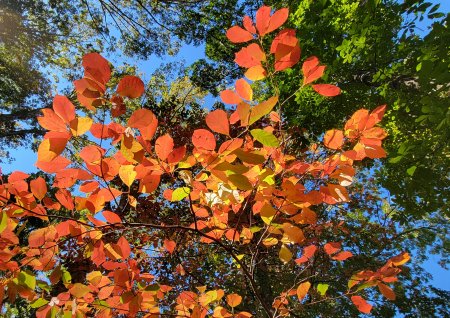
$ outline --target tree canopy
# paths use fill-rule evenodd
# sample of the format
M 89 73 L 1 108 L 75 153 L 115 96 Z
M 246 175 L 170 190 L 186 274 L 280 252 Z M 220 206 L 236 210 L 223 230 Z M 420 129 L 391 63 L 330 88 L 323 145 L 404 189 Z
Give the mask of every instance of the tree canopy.
M 88 2 L 5 2 L 1 43 L 2 63 L 0 139 L 3 145 L 28 144 L 34 135 L 40 173 L 31 175 L 17 171 L 2 177 L 0 239 L 3 249 L 0 290 L 7 314 L 23 316 L 137 316 L 248 317 L 283 316 L 302 317 L 353 316 L 368 312 L 378 316 L 448 316 L 449 293 L 429 286 L 430 277 L 422 266 L 430 251 L 439 255 L 444 266 L 448 258 L 448 46 L 448 17 L 439 12 L 439 6 L 423 1 L 301 1 L 288 3 L 270 2 L 278 11 L 246 1 L 145 2 L 100 1 Z M 205 44 L 207 57 L 186 69 L 173 62 L 159 68 L 146 84 L 136 75 L 133 67 L 115 67 L 98 52 L 119 50 L 121 54 L 148 58 L 151 54 L 175 53 L 181 43 Z M 74 85 L 52 99 L 48 68 L 57 67 Z M 208 111 L 201 107 L 207 92 L 220 98 Z M 418 32 L 419 22 L 428 19 L 431 32 Z

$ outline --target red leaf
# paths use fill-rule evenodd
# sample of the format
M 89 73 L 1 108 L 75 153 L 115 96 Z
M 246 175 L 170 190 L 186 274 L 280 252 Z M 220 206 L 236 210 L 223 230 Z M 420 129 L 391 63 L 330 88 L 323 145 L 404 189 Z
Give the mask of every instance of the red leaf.
M 114 117 L 118 117 L 126 113 L 126 107 L 121 96 L 117 95 L 114 95 L 110 100 L 110 101 L 112 105 L 111 111 L 111 115 Z
M 137 98 L 141 96 L 144 92 L 145 89 L 143 81 L 138 77 L 134 76 L 127 75 L 122 78 L 119 83 L 117 89 L 117 93 L 122 96 L 132 98 Z
M 205 119 L 207 124 L 210 129 L 218 133 L 224 134 L 225 135 L 229 135 L 229 125 L 227 113 L 223 110 L 218 109 L 211 112 L 207 115 Z
M 333 129 L 328 131 L 327 131 L 324 137 L 324 145 L 329 148 L 332 149 L 338 149 L 342 147 L 344 136 L 343 132 L 340 130 Z
M 248 16 L 244 16 L 243 21 L 244 28 L 249 32 L 253 34 L 256 34 L 256 29 L 251 18 Z
M 172 137 L 168 134 L 165 135 L 160 137 L 156 140 L 155 147 L 155 151 L 157 155 L 160 160 L 165 161 L 169 155 L 173 150 L 174 144 Z
M 192 141 L 195 147 L 200 148 L 202 148 L 208 150 L 214 150 L 216 146 L 216 141 L 214 136 L 210 131 L 203 129 L 199 129 L 195 130 L 192 137 Z
M 238 104 L 243 100 L 233 91 L 229 90 L 225 90 L 221 92 L 220 96 L 223 102 L 227 104 Z
M 20 171 L 15 171 L 11 173 L 8 178 L 8 183 L 13 183 L 17 181 L 23 180 L 29 177 L 30 175 Z
M 324 66 L 319 66 L 319 61 L 317 57 L 313 56 L 307 58 L 304 62 L 302 67 L 302 71 L 304 75 L 304 81 L 303 85 L 306 85 L 316 80 L 322 76 L 326 67 Z
M 316 84 L 312 85 L 313 89 L 318 93 L 324 96 L 331 97 L 333 97 L 339 95 L 341 92 L 340 88 L 334 85 L 326 84 Z
M 238 52 L 235 55 L 235 61 L 238 65 L 242 67 L 249 68 L 254 66 L 261 65 L 261 62 L 266 60 L 265 54 L 259 45 L 255 43 L 253 43 L 248 46 L 243 48 Z
M 165 239 L 164 242 L 164 248 L 171 254 L 173 253 L 176 247 L 176 242 L 173 242 L 175 241 Z
M 129 257 L 131 253 L 131 250 L 129 242 L 124 238 L 126 237 L 121 236 L 117 242 L 117 245 L 120 249 L 120 253 L 122 257 L 123 258 L 125 259 Z
M 256 15 L 256 27 L 258 31 L 258 33 L 262 36 L 264 35 L 269 26 L 270 19 L 271 7 L 267 6 L 263 6 L 257 10 Z
M 73 104 L 71 102 L 66 96 L 56 95 L 53 100 L 53 108 L 56 114 L 67 124 L 74 119 L 75 119 L 75 108 Z
M 293 66 L 299 61 L 300 57 L 300 49 L 299 42 L 295 34 L 295 30 L 291 29 L 287 29 L 280 32 L 275 38 L 272 43 L 270 52 L 275 55 L 275 70 L 280 71 Z
M 379 106 L 370 113 L 369 117 L 365 126 L 366 129 L 368 129 L 374 126 L 381 121 L 382 117 L 383 117 L 386 110 L 386 105 L 382 105 L 380 106 Z
M 365 300 L 360 296 L 352 296 L 351 299 L 352 301 L 360 312 L 367 314 L 368 314 L 371 312 L 372 306 Z
M 92 262 L 98 266 L 99 266 L 106 261 L 106 257 L 105 253 L 104 244 L 102 240 L 98 240 L 100 241 L 95 242 L 93 251 L 91 257 Z
M 393 290 L 388 286 L 382 283 L 378 283 L 378 287 L 380 291 L 387 299 L 392 300 L 392 301 L 396 299 L 396 296 Z
M 110 211 L 103 211 L 102 213 L 106 221 L 111 224 L 120 223 L 122 223 L 122 221 L 120 217 L 115 213 Z
M 299 258 L 294 261 L 298 264 L 304 263 L 308 261 L 312 258 L 317 250 L 317 246 L 313 245 L 312 245 L 305 247 L 303 250 L 303 255 Z
M 47 192 L 47 186 L 45 181 L 42 177 L 38 177 L 37 179 L 31 181 L 30 183 L 30 187 L 33 194 L 37 199 L 42 200 Z
M 260 35 L 262 36 L 273 31 L 278 28 L 285 23 L 287 19 L 289 14 L 289 10 L 287 8 L 283 8 L 277 11 L 270 17 L 271 8 L 267 6 L 263 6 L 257 11 L 256 16 L 256 26 Z
M 325 244 L 324 248 L 325 252 L 329 255 L 333 254 L 337 252 L 341 249 L 341 243 L 339 242 L 330 242 L 326 244 Z
M 236 91 L 242 98 L 246 100 L 251 101 L 253 96 L 253 91 L 249 83 L 243 79 L 242 78 L 237 80 L 235 85 L 236 89 Z
M 234 43 L 241 43 L 249 41 L 253 39 L 253 35 L 249 32 L 238 26 L 234 26 L 227 30 L 227 31 L 226 35 L 229 40 Z
M 331 258 L 334 260 L 343 261 L 353 256 L 353 254 L 351 252 L 347 251 L 344 251 L 340 252 Z
M 142 108 L 133 112 L 128 121 L 128 126 L 133 128 L 142 129 L 152 124 L 156 118 L 152 111 L 147 109 L 142 109 Z
M 99 82 L 104 85 L 109 81 L 111 74 L 110 66 L 108 61 L 99 54 L 97 53 L 90 53 L 83 56 L 82 60 L 82 64 L 85 70 L 85 76 L 93 79 Z
M 175 164 L 181 161 L 184 157 L 186 153 L 186 147 L 184 146 L 182 146 L 175 149 L 169 154 L 167 158 L 167 162 L 170 164 Z

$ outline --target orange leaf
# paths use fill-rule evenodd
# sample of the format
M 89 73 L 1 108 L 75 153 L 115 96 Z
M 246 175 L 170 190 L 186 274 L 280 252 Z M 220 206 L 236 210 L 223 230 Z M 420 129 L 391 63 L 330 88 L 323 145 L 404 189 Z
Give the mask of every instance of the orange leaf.
M 225 90 L 221 92 L 220 96 L 222 100 L 225 104 L 238 104 L 242 101 L 240 97 L 233 91 L 229 90 Z
M 342 147 L 344 135 L 342 131 L 334 129 L 332 130 L 327 131 L 324 137 L 324 145 L 329 148 L 332 149 L 338 149 Z
M 119 83 L 117 89 L 117 93 L 122 96 L 132 98 L 137 98 L 141 96 L 144 92 L 145 88 L 143 82 L 139 77 L 128 75 L 122 78 Z
M 42 177 L 38 177 L 37 179 L 31 181 L 30 183 L 30 187 L 33 194 L 37 199 L 42 200 L 47 192 L 47 186 L 45 181 Z
M 331 258 L 334 260 L 343 261 L 353 256 L 353 254 L 351 252 L 347 251 L 344 251 L 340 252 Z
M 313 89 L 318 93 L 324 96 L 331 97 L 333 97 L 339 95 L 341 92 L 340 88 L 334 85 L 326 84 L 316 84 L 312 85 Z
M 322 76 L 326 67 L 324 66 L 319 66 L 319 61 L 317 57 L 316 56 L 312 56 L 307 58 L 304 62 L 302 67 L 302 71 L 304 75 L 304 81 L 303 85 L 306 85 L 316 80 Z
M 257 65 L 249 68 L 245 73 L 245 77 L 252 81 L 256 81 L 264 79 L 267 75 L 267 71 L 261 65 Z
M 224 134 L 225 135 L 229 135 L 229 125 L 227 113 L 223 110 L 218 109 L 211 112 L 207 115 L 205 119 L 207 124 L 210 129 L 218 133 Z
M 275 38 L 272 43 L 270 51 L 271 53 L 275 54 L 275 70 L 280 71 L 293 66 L 300 60 L 300 55 L 301 51 L 300 49 L 299 42 L 295 34 L 295 30 L 291 29 L 287 29 L 280 32 Z
M 50 173 L 55 173 L 63 169 L 68 166 L 71 162 L 71 161 L 66 158 L 59 156 L 49 162 L 40 161 L 36 162 L 36 167 L 45 172 Z
M 198 148 L 202 148 L 208 150 L 214 150 L 216 146 L 216 141 L 214 136 L 210 131 L 203 129 L 199 129 L 195 130 L 192 137 L 192 141 L 195 147 Z
M 253 91 L 249 83 L 243 79 L 240 79 L 236 81 L 236 86 L 235 84 L 236 90 L 236 91 L 242 98 L 246 100 L 251 101 L 253 96 Z
M 165 161 L 173 150 L 174 144 L 172 137 L 168 134 L 165 135 L 160 137 L 156 140 L 155 147 L 155 151 L 157 155 L 160 160 Z
M 352 301 L 360 312 L 367 314 L 368 314 L 371 312 L 372 306 L 365 300 L 360 296 L 352 296 L 351 299 Z
M 249 32 L 238 26 L 234 26 L 227 30 L 227 31 L 226 35 L 229 40 L 234 43 L 241 43 L 249 41 L 253 39 L 253 35 Z
M 173 253 L 176 247 L 176 242 L 173 242 L 175 241 L 165 239 L 164 242 L 164 248 L 171 254 Z
M 386 110 L 386 105 L 383 105 L 379 106 L 371 112 L 365 126 L 365 129 L 368 129 L 372 127 L 381 121 L 382 117 L 383 117 Z
M 262 102 L 251 109 L 251 112 L 248 125 L 251 125 L 264 116 L 270 113 L 278 101 L 278 96 L 273 96 L 267 100 L 263 102 Z
M 396 296 L 393 290 L 388 286 L 382 283 L 378 283 L 378 285 L 377 285 L 381 293 L 388 299 L 394 301 L 396 298 Z
M 277 11 L 270 17 L 271 8 L 267 6 L 262 6 L 256 13 L 256 27 L 260 35 L 262 36 L 273 31 L 283 25 L 288 18 L 289 12 L 287 8 L 283 8 Z
M 44 139 L 39 146 L 38 151 L 38 161 L 45 162 L 49 162 L 51 161 L 60 155 L 63 151 L 64 150 L 68 140 L 67 138 L 61 137 L 63 138 L 58 138 Z
M 239 305 L 242 301 L 242 297 L 240 295 L 236 294 L 229 294 L 228 296 L 227 294 L 226 300 L 228 305 L 233 308 Z
M 120 249 L 120 253 L 122 257 L 122 258 L 126 259 L 127 258 L 130 256 L 131 250 L 129 242 L 124 238 L 126 237 L 121 236 L 117 242 L 116 244 Z
M 299 258 L 294 261 L 298 264 L 299 264 L 307 262 L 307 261 L 313 257 L 317 249 L 317 246 L 313 245 L 312 245 L 305 247 L 303 250 L 303 255 Z
M 153 122 L 156 118 L 154 114 L 151 110 L 141 108 L 133 112 L 128 121 L 128 126 L 134 128 L 141 129 L 153 124 Z
M 73 200 L 71 194 L 68 190 L 64 189 L 59 189 L 56 193 L 55 195 L 57 199 L 63 206 L 69 210 L 73 210 L 75 206 L 74 205 Z
M 67 124 L 75 118 L 75 108 L 74 106 L 69 99 L 65 96 L 60 95 L 56 95 L 53 100 L 53 108 L 56 114 Z
M 326 244 L 325 244 L 324 248 L 325 252 L 329 255 L 333 254 L 337 252 L 341 249 L 341 243 L 339 242 L 330 242 Z
M 122 221 L 120 217 L 115 213 L 110 211 L 103 211 L 102 213 L 106 221 L 111 224 L 120 223 L 122 223 Z
M 111 115 L 114 117 L 118 117 L 126 113 L 126 107 L 125 105 L 122 97 L 117 95 L 115 95 L 110 99 L 111 105 L 112 103 L 111 111 Z
M 265 54 L 259 45 L 255 43 L 253 43 L 248 46 L 243 48 L 238 52 L 235 55 L 235 61 L 238 65 L 242 67 L 249 68 L 254 66 L 261 65 L 261 62 L 266 60 Z
M 244 28 L 249 32 L 253 34 L 256 34 L 256 29 L 251 18 L 250 17 L 246 15 L 245 17 L 244 15 L 243 22 Z
M 89 77 L 95 80 L 104 85 L 109 81 L 111 74 L 109 63 L 104 57 L 97 53 L 90 53 L 83 56 L 82 60 L 82 64 L 85 70 L 85 76 Z
M 53 131 L 63 132 L 67 131 L 66 125 L 61 117 L 56 114 L 53 110 L 49 109 L 45 108 L 47 109 L 42 109 L 43 116 L 41 117 L 37 117 L 37 119 L 40 125 L 44 128 L 48 130 Z
M 410 254 L 406 252 L 404 252 L 396 256 L 389 259 L 390 262 L 396 266 L 399 266 L 404 264 L 410 260 Z
M 237 105 L 237 107 L 236 112 L 241 122 L 241 126 L 247 126 L 248 124 L 250 112 L 250 105 L 244 102 L 242 102 Z
M 300 301 L 302 301 L 306 296 L 311 286 L 311 283 L 309 282 L 302 282 L 297 288 L 297 295 Z

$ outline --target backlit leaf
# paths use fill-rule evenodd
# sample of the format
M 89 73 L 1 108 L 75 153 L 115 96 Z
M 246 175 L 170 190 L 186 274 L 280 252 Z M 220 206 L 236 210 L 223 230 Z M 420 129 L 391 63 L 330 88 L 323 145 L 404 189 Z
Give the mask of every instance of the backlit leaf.
M 354 304 L 360 312 L 367 314 L 368 314 L 371 312 L 372 306 L 365 300 L 360 296 L 352 296 L 351 299 Z
M 265 146 L 272 147 L 276 147 L 280 144 L 279 143 L 278 139 L 270 132 L 260 129 L 253 129 L 252 131 L 251 129 L 251 134 L 255 139 L 256 140 Z
M 192 137 L 192 141 L 195 147 L 204 149 L 209 150 L 214 150 L 216 146 L 216 141 L 214 136 L 210 131 L 203 129 L 198 129 L 196 130 L 195 130 Z
M 334 85 L 326 84 L 316 84 L 312 85 L 313 89 L 318 93 L 324 96 L 331 97 L 333 97 L 339 95 L 341 92 L 340 88 Z
M 311 283 L 309 282 L 302 282 L 297 288 L 297 295 L 299 299 L 299 301 L 301 301 L 305 298 L 308 293 L 309 290 L 311 286 Z
M 127 75 L 122 78 L 119 82 L 117 89 L 117 94 L 118 94 L 125 97 L 133 98 L 137 98 L 141 96 L 144 92 L 145 89 L 143 81 L 138 77 L 134 76 Z
M 227 31 L 226 35 L 229 40 L 234 43 L 241 43 L 249 41 L 253 39 L 253 35 L 251 33 L 244 29 L 238 26 L 234 26 L 227 30 Z
M 218 109 L 211 112 L 207 115 L 205 119 L 207 124 L 210 129 L 218 133 L 224 134 L 225 135 L 229 135 L 229 125 L 227 113 L 223 110 Z
M 169 155 L 173 150 L 174 144 L 173 138 L 168 134 L 167 134 L 158 138 L 155 143 L 155 151 L 157 155 L 160 160 L 165 161 Z

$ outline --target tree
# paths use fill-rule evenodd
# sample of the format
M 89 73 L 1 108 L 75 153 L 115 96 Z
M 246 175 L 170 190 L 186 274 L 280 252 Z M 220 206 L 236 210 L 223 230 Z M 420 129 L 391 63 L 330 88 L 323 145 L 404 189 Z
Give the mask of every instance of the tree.
M 354 272 L 352 259 L 364 258 L 350 238 L 358 229 L 342 222 L 342 213 L 353 208 L 347 187 L 353 183 L 357 162 L 386 156 L 381 144 L 387 133 L 377 125 L 381 120 L 386 108 L 383 104 L 372 111 L 360 109 L 347 121 L 343 130 L 333 129 L 326 132 L 322 144 L 315 144 L 301 154 L 291 155 L 291 137 L 285 132 L 281 112 L 285 100 L 276 95 L 262 101 L 254 99 L 252 86 L 243 78 L 236 81 L 235 89 L 221 92 L 222 101 L 238 106 L 230 113 L 219 108 L 206 114 L 206 126 L 194 130 L 188 144 L 172 137 L 150 109 L 140 107 L 127 116 L 127 109 L 135 105 L 146 89 L 142 80 L 132 75 L 124 75 L 117 84 L 111 81 L 111 69 L 107 60 L 95 52 L 83 56 L 84 77 L 74 82 L 78 102 L 86 109 L 84 117 L 76 113 L 74 104 L 65 96 L 56 95 L 52 108 L 44 109 L 37 122 L 47 131 L 37 150 L 37 166 L 53 178 L 52 186 L 41 177 L 30 180 L 30 175 L 17 171 L 12 173 L 0 187 L 2 207 L 0 222 L 0 268 L 3 272 L 0 291 L 2 300 L 12 303 L 18 298 L 28 301 L 38 317 L 65 316 L 124 316 L 233 317 L 302 315 L 311 306 L 333 301 L 345 304 L 345 313 L 370 312 L 373 306 L 363 298 L 374 294 L 374 286 L 387 299 L 393 300 L 397 296 L 390 285 L 396 281 L 410 257 L 408 253 L 392 254 Z M 281 9 L 272 14 L 269 6 L 257 10 L 255 26 L 250 18 L 244 17 L 244 28 L 235 26 L 228 30 L 227 37 L 234 43 L 253 42 L 239 50 L 237 63 L 247 69 L 246 77 L 255 81 L 266 79 L 275 84 L 278 76 L 300 61 L 299 42 L 293 29 L 280 30 L 267 48 L 263 41 L 285 23 L 289 10 Z M 325 68 L 314 55 L 302 61 L 303 89 L 312 89 L 322 96 L 333 97 L 341 92 L 337 86 L 320 82 Z M 47 224 L 30 232 L 25 242 L 18 238 L 34 217 Z M 81 152 L 72 153 L 80 144 Z

